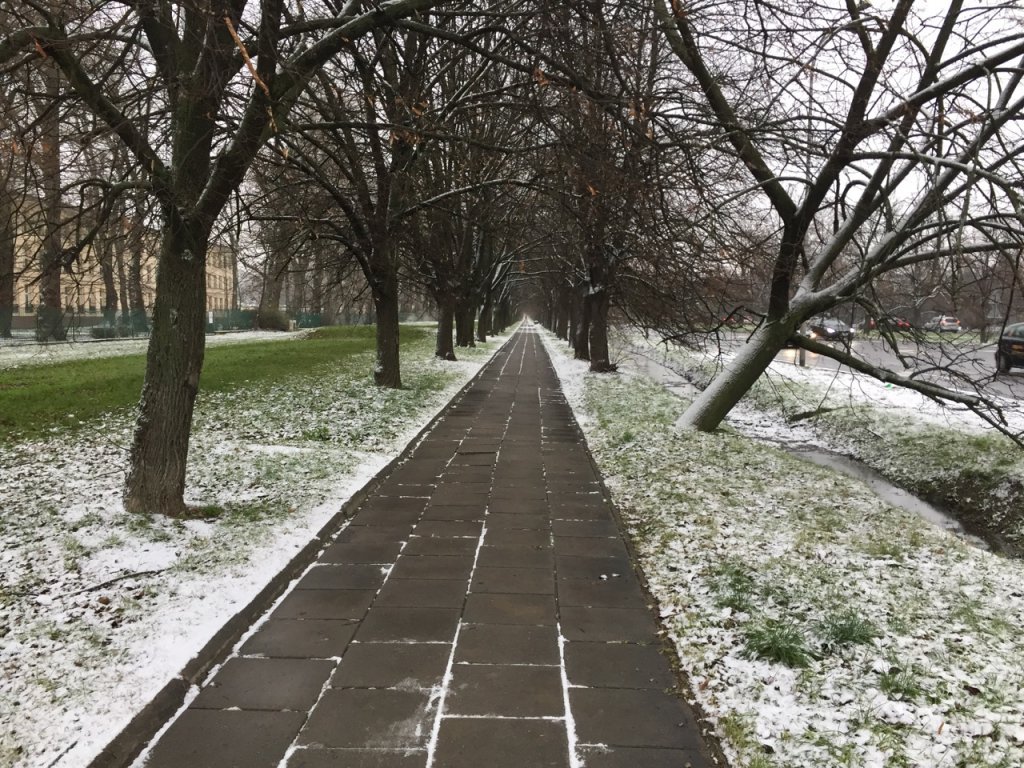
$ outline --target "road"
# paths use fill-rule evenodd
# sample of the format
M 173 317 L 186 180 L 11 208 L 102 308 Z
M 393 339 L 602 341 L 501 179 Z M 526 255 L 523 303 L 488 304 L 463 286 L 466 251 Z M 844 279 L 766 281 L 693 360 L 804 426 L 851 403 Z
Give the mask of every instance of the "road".
M 886 367 L 894 371 L 908 373 L 912 371 L 933 381 L 962 389 L 969 389 L 972 383 L 981 388 L 986 395 L 1024 401 L 1024 370 L 1014 369 L 1011 373 L 995 375 L 994 344 L 983 345 L 955 341 L 931 342 L 917 342 L 911 339 L 899 340 L 899 350 L 907 364 L 906 368 L 889 344 L 879 339 L 860 338 L 853 342 L 852 353 L 872 364 Z M 804 362 L 807 367 L 837 369 L 841 365 L 830 358 L 805 351 Z M 777 355 L 777 360 L 798 364 L 799 350 L 785 349 Z M 734 344 L 742 343 L 743 337 L 738 336 L 733 339 Z M 953 375 L 939 370 L 946 367 Z

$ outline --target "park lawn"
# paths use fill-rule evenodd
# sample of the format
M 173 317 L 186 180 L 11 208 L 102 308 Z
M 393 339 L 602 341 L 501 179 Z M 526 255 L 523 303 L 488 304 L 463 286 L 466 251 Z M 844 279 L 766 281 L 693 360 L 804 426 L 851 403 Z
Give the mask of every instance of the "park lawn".
M 74 360 L 44 365 L 24 366 L 0 370 L 0 443 L 35 438 L 60 430 L 74 430 L 104 413 L 134 405 L 139 400 L 145 367 L 145 354 L 133 354 L 115 357 Z M 202 392 L 225 392 L 246 384 L 275 381 L 328 368 L 338 360 L 373 350 L 375 342 L 374 328 L 370 326 L 350 326 L 319 329 L 291 343 L 254 342 L 208 347 L 201 379 Z M 433 331 L 423 327 L 402 327 L 402 344 L 407 347 Z

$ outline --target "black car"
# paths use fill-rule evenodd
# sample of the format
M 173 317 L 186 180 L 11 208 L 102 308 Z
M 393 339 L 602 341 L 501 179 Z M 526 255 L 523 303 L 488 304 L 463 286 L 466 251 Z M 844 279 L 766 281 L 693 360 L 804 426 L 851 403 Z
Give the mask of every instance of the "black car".
M 996 368 L 1000 372 L 1007 373 L 1014 367 L 1024 367 L 1024 323 L 1017 323 L 1006 327 L 1000 337 L 995 355 Z
M 852 342 L 854 335 L 854 330 L 843 322 L 835 318 L 813 318 L 805 325 L 805 333 L 812 339 L 826 341 L 839 341 L 847 345 Z

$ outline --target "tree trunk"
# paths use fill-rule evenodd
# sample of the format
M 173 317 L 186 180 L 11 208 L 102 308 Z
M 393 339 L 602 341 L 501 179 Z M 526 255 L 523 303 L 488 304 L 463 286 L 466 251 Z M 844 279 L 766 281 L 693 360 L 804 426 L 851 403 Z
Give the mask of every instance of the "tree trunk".
M 583 298 L 577 305 L 579 310 L 575 332 L 574 341 L 574 359 L 590 361 L 589 337 L 590 333 L 590 302 Z
M 279 318 L 281 298 L 284 291 L 290 257 L 286 254 L 272 253 L 268 261 L 256 317 L 256 328 L 266 327 L 276 330 L 280 330 L 274 320 Z
M 130 326 L 132 333 L 140 332 L 145 333 L 149 328 L 142 282 L 142 263 L 143 249 L 142 244 L 135 242 L 132 251 L 129 265 L 128 284 Z
M 104 290 L 102 309 L 104 320 L 108 325 L 115 325 L 118 311 L 118 295 L 115 278 L 113 248 L 112 244 L 108 242 L 103 245 L 100 261 L 101 274 Z
M 729 364 L 716 376 L 708 387 L 694 401 L 677 422 L 677 426 L 708 432 L 715 430 L 762 374 L 795 331 L 800 322 L 784 319 L 785 320 L 766 322 L 756 331 Z
M 477 340 L 482 343 L 486 343 L 488 335 L 493 335 L 492 324 L 492 296 L 489 291 L 480 310 L 477 326 Z
M 435 357 L 442 359 L 452 361 L 456 360 L 452 338 L 455 311 L 451 301 L 438 301 L 439 317 L 435 350 Z
M 507 328 L 510 323 L 511 308 L 507 297 L 503 297 L 499 303 L 496 317 L 497 331 L 502 332 Z
M 610 361 L 607 320 L 610 304 L 610 299 L 607 291 L 602 291 L 589 295 L 586 300 L 590 307 L 589 351 L 590 355 L 590 371 L 600 373 L 613 371 L 617 369 Z
M 560 299 L 560 317 L 559 321 L 560 327 L 560 331 L 558 335 L 562 340 L 568 342 L 570 337 L 571 317 L 571 306 L 572 308 L 571 296 L 567 293 L 563 293 Z
M 579 312 L 579 304 L 574 294 L 570 293 L 567 297 L 568 311 L 566 334 L 563 338 L 569 345 L 575 347 L 575 338 L 578 331 L 580 310 Z
M 460 347 L 466 348 L 475 346 L 474 333 L 474 326 L 475 312 L 472 304 L 464 305 L 456 308 L 455 322 L 456 320 L 456 344 Z
M 373 285 L 373 299 L 376 312 L 376 347 L 377 359 L 374 375 L 375 383 L 379 386 L 397 389 L 401 388 L 399 345 L 399 301 L 397 271 L 389 269 L 384 275 L 380 275 Z
M 162 238 L 152 330 L 148 347 L 146 372 L 130 456 L 130 466 L 125 489 L 125 507 L 129 512 L 154 513 L 176 516 L 187 511 L 183 500 L 191 423 L 204 355 L 206 290 L 204 265 L 207 245 L 207 233 L 183 223 L 167 225 Z
M 12 323 L 15 301 L 15 213 L 13 201 L 5 184 L 0 190 L 0 337 L 10 338 L 12 334 Z
M 40 271 L 39 284 L 41 299 L 37 313 L 36 338 L 40 341 L 51 339 L 62 340 L 66 338 L 62 306 L 61 285 L 62 252 L 61 221 L 62 216 L 61 195 L 60 124 L 59 104 L 60 76 L 56 65 L 46 61 L 41 68 L 49 104 L 41 120 L 41 143 L 37 154 L 41 180 L 43 225 L 44 229 L 43 241 L 40 256 Z
M 129 285 L 124 260 L 125 248 L 122 246 L 117 248 L 115 255 L 120 301 L 120 310 L 123 323 L 130 325 Z

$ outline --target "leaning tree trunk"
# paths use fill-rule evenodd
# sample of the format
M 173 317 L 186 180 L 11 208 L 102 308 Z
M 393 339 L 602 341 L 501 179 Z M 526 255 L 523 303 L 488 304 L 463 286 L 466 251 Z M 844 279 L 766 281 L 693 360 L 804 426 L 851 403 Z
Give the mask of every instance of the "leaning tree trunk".
M 607 291 L 603 290 L 587 296 L 586 301 L 590 307 L 589 351 L 590 355 L 590 371 L 600 373 L 614 371 L 615 367 L 610 361 L 608 338 L 608 327 L 607 323 L 610 304 L 610 299 Z
M 731 410 L 741 399 L 768 367 L 799 325 L 799 321 L 788 316 L 781 321 L 766 322 L 758 328 L 729 364 L 713 379 L 711 383 L 693 402 L 676 423 L 679 427 L 709 432 L 717 428 Z
M 435 349 L 435 357 L 450 361 L 456 361 L 453 342 L 453 331 L 455 312 L 452 302 L 446 300 L 438 301 L 439 316 Z
M 162 240 L 152 327 L 148 348 L 146 372 L 130 457 L 130 467 L 126 483 L 125 506 L 128 511 L 180 515 L 187 511 L 183 499 L 191 424 L 204 355 L 206 286 L 204 268 L 208 235 L 199 227 L 181 222 L 167 225 Z

